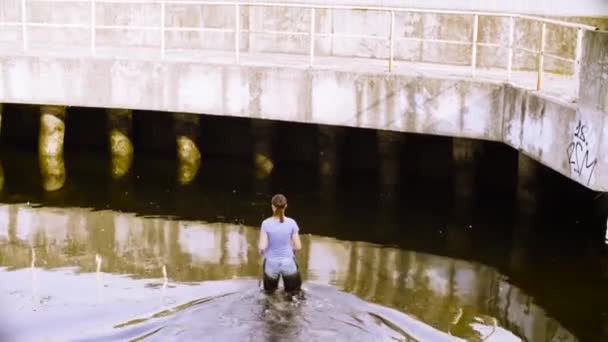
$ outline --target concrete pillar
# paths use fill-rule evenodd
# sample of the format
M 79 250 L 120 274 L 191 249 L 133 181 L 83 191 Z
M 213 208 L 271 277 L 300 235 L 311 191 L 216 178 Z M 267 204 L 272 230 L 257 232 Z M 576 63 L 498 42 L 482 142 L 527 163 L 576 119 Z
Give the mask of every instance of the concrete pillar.
M 518 159 L 518 167 L 515 211 L 516 219 L 513 229 L 512 244 L 510 259 L 510 267 L 512 272 L 517 273 L 525 273 L 528 264 L 531 249 L 534 244 L 534 231 L 536 224 L 536 215 L 539 191 L 538 177 L 539 169 L 539 164 L 531 158 L 519 152 Z
M 198 147 L 198 143 L 200 134 L 200 116 L 195 114 L 190 114 L 176 113 L 173 115 L 174 121 L 174 126 L 176 138 L 176 149 L 178 164 L 177 177 L 180 184 L 185 185 L 190 184 L 195 178 L 201 165 L 201 154 Z
M 274 168 L 273 155 L 273 144 L 275 127 L 273 121 L 263 120 L 253 120 L 251 123 L 251 127 L 253 139 L 254 166 L 256 170 L 256 179 L 264 179 L 271 175 Z
M 457 138 L 453 138 L 452 143 L 452 174 L 453 180 L 452 207 L 451 224 L 448 226 L 446 239 L 447 247 L 450 252 L 462 257 L 469 256 L 472 247 L 473 225 L 472 218 L 473 204 L 475 192 L 475 184 L 477 161 L 478 155 L 482 152 L 483 146 L 483 142 L 475 140 Z
M 268 194 L 271 190 L 271 175 L 274 169 L 273 152 L 273 143 L 275 136 L 275 126 L 272 121 L 262 120 L 251 120 L 251 130 L 253 150 L 253 159 L 254 173 L 252 189 L 255 193 L 262 194 Z
M 337 132 L 340 128 L 325 126 L 319 126 L 318 146 L 319 168 L 321 179 L 328 178 L 334 178 L 337 174 L 338 161 L 337 154 Z
M 454 195 L 458 198 L 465 198 L 469 199 L 474 195 L 477 160 L 478 155 L 482 152 L 484 142 L 475 140 L 457 138 L 453 138 L 452 143 L 453 178 L 454 188 Z
M 461 198 L 452 204 L 452 209 L 451 222 L 448 224 L 446 234 L 446 248 L 451 254 L 461 258 L 465 257 L 469 257 L 472 252 L 473 240 L 474 224 L 472 221 L 472 199 Z
M 536 208 L 538 193 L 539 190 L 537 177 L 539 169 L 539 165 L 536 161 L 520 152 L 518 155 L 517 194 L 516 192 L 517 206 L 522 213 L 530 214 L 535 212 Z
M 55 106 L 42 106 L 40 109 L 40 127 L 38 145 L 40 155 L 56 157 L 63 155 L 64 140 L 65 132 L 65 107 Z
M 509 266 L 512 273 L 519 274 L 525 274 L 526 271 L 529 264 L 530 252 L 534 244 L 533 238 L 534 236 L 533 232 L 535 225 L 534 217 L 528 213 L 524 212 L 520 212 L 517 217 L 513 229 L 510 254 L 509 259 Z
M 0 191 L 2 191 L 4 184 L 5 180 L 4 176 L 4 172 L 1 160 L 0 163 Z
M 377 162 L 376 179 L 376 185 L 378 186 L 379 198 L 372 210 L 375 212 L 375 224 L 379 232 L 390 229 L 395 212 L 402 210 L 401 205 L 398 200 L 401 194 L 400 188 L 401 180 L 400 174 L 401 154 L 402 143 L 405 139 L 405 135 L 399 132 L 381 131 L 376 131 L 376 158 Z
M 65 130 L 65 107 L 55 106 L 42 106 L 40 109 L 40 127 L 38 143 L 39 159 L 43 187 L 45 191 L 55 191 L 61 189 L 65 183 L 66 177 L 66 172 L 63 157 Z
M 127 109 L 108 109 L 108 116 L 109 144 L 111 159 L 111 173 L 113 178 L 120 179 L 128 174 L 132 165 L 134 149 L 131 139 L 132 123 L 132 111 Z
M 2 120 L 3 109 L 3 105 L 1 102 L 0 105 L 0 132 L 1 134 Z
M 66 172 L 64 160 L 62 155 L 47 155 L 39 154 L 39 162 L 42 180 L 42 184 L 45 191 L 55 191 L 60 189 L 64 186 L 66 179 Z
M 342 133 L 342 129 L 338 127 L 334 127 L 321 125 L 318 128 L 318 159 L 320 190 L 321 199 L 325 205 L 332 204 L 335 202 L 337 182 L 337 178 L 339 170 L 338 145 L 338 141 Z
M 397 187 L 400 182 L 400 164 L 401 144 L 404 140 L 405 136 L 403 133 L 387 131 L 377 131 L 377 148 L 379 159 L 379 170 L 378 174 L 379 178 L 379 184 L 383 192 L 388 195 L 397 193 Z
M 132 210 L 137 207 L 137 199 L 135 195 L 136 191 L 135 190 L 134 177 L 132 173 L 127 173 L 124 177 L 120 178 L 114 177 L 113 181 L 109 182 L 108 186 L 110 199 L 110 205 L 114 208 L 118 208 L 123 211 L 127 211 Z

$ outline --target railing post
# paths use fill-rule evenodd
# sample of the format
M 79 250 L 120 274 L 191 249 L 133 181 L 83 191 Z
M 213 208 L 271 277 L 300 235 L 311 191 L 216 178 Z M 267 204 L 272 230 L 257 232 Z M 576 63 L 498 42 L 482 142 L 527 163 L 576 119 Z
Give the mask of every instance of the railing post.
M 544 53 L 545 49 L 546 31 L 546 23 L 542 23 L 541 34 L 541 44 L 538 56 L 538 62 L 537 81 L 536 90 L 538 91 L 541 89 L 543 73 L 544 65 Z
M 160 29 L 161 33 L 161 59 L 165 59 L 165 2 L 161 0 L 160 6 L 161 4 L 161 25 Z
M 514 39 L 514 17 L 510 17 L 509 24 L 509 34 L 508 49 L 507 70 L 507 81 L 509 82 L 511 79 L 512 67 L 513 61 L 513 57 L 514 49 L 513 51 Z
M 240 11 L 239 4 L 236 4 L 235 7 L 235 39 L 235 59 L 238 64 L 240 57 Z
M 309 53 L 309 66 L 312 67 L 314 62 L 315 44 L 315 21 L 316 23 L 315 16 L 315 7 L 311 8 L 311 13 L 309 37 L 310 42 Z
M 27 40 L 27 22 L 26 1 L 28 0 L 22 0 L 21 3 L 21 21 L 22 31 L 23 49 L 25 52 L 28 48 Z
M 91 55 L 95 56 L 96 34 L 96 23 L 95 4 L 95 0 L 91 0 L 91 6 L 90 10 L 91 20 L 90 35 L 91 33 L 91 46 L 90 44 Z
M 579 88 L 580 78 L 580 72 L 582 60 L 583 42 L 583 29 L 579 28 L 577 31 L 577 39 L 575 51 L 574 72 L 574 76 L 576 84 L 576 91 L 578 92 Z
M 474 16 L 473 33 L 472 42 L 471 71 L 473 76 L 475 76 L 477 60 L 477 49 L 478 33 L 479 17 L 476 13 Z
M 389 64 L 388 68 L 389 72 L 392 72 L 393 68 L 394 48 L 394 26 L 395 18 L 394 11 L 390 11 L 390 22 L 389 43 Z

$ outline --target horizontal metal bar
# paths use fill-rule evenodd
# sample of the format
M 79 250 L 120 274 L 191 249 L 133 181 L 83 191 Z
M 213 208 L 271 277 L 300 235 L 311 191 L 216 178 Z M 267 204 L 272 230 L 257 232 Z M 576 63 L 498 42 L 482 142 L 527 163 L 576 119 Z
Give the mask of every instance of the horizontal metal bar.
M 504 48 L 508 48 L 508 46 L 500 44 L 495 43 L 479 42 L 477 44 L 478 46 L 489 47 Z
M 552 19 L 533 16 L 525 15 L 517 15 L 518 18 L 523 19 L 531 20 L 551 24 L 568 27 L 573 28 L 579 28 L 589 30 L 597 30 L 598 28 L 593 26 L 582 24 L 564 21 Z
M 234 33 L 234 29 L 222 29 L 218 28 L 198 27 L 200 28 L 192 27 L 165 27 L 165 31 L 168 32 L 208 32 L 229 33 Z
M 411 37 L 397 37 L 394 39 L 398 40 L 405 41 L 430 42 L 428 43 L 444 44 L 463 45 L 463 46 L 473 44 L 469 41 L 456 41 L 452 40 L 432 39 L 427 39 Z
M 524 51 L 535 55 L 539 53 L 537 50 L 530 49 L 530 48 L 514 46 L 513 49 L 516 50 Z
M 0 26 L 20 26 L 22 25 L 21 22 L 0 22 Z
M 316 33 L 314 38 L 328 38 L 332 37 L 339 38 L 362 39 L 367 39 L 388 40 L 389 36 L 363 35 L 336 33 Z M 183 32 L 213 32 L 230 33 L 235 31 L 231 29 L 207 28 L 203 27 L 199 28 L 193 27 L 166 27 L 164 31 Z M 115 25 L 97 25 L 94 29 L 107 30 L 133 30 L 156 31 L 161 28 L 148 26 Z M 469 45 L 472 43 L 465 41 L 460 41 L 433 39 L 428 39 L 412 37 L 396 37 L 395 40 L 408 41 L 414 41 L 434 43 L 462 45 Z M 298 36 L 308 36 L 309 32 L 293 31 L 261 30 L 241 30 L 242 33 L 257 34 L 287 35 Z M 68 28 L 89 29 L 91 25 L 69 24 L 39 23 L 27 23 L 28 26 L 41 27 Z M 11 23 L 11 25 L 20 25 L 20 23 Z
M 62 28 L 89 29 L 91 25 L 77 24 L 66 24 L 50 23 L 28 22 L 24 24 L 30 27 L 49 28 Z
M 575 59 L 568 58 L 555 55 L 551 54 L 545 52 L 545 57 L 547 57 L 563 61 L 573 63 L 575 62 Z
M 96 29 L 107 30 L 129 30 L 150 31 L 157 31 L 161 30 L 161 27 L 151 26 L 142 26 L 120 25 L 98 25 L 97 24 Z
M 341 33 L 315 33 L 315 38 L 330 38 L 334 37 L 339 38 L 363 39 L 371 39 L 384 40 L 388 40 L 389 38 L 388 36 L 368 35 L 351 34 Z
M 244 1 L 228 1 L 180 0 L 97 0 L 97 4 L 110 3 L 139 4 L 159 4 L 164 3 L 167 5 L 209 5 L 232 6 L 237 4 L 241 6 L 273 7 L 314 9 L 351 10 L 355 10 L 378 11 L 390 13 L 391 11 L 396 12 L 423 13 L 461 15 L 473 15 L 495 17 L 511 17 L 531 20 L 563 26 L 588 30 L 597 30 L 598 28 L 593 26 L 546 18 L 527 15 L 497 12 L 477 11 L 449 10 L 396 7 L 374 6 L 342 5 L 332 5 L 289 3 L 266 2 Z M 27 0 L 30 2 L 59 2 L 88 3 L 90 0 Z
M 388 40 L 391 38 L 386 36 L 364 35 L 343 34 L 339 33 L 315 33 L 316 38 L 330 38 L 334 37 L 339 38 L 364 39 Z M 471 42 L 465 41 L 444 40 L 438 39 L 428 39 L 413 37 L 395 37 L 394 40 L 399 41 L 408 41 L 425 42 L 443 44 L 466 45 L 471 45 Z
M 387 40 L 390 38 L 384 36 L 345 34 L 336 33 L 316 33 L 315 38 L 331 38 L 368 39 Z M 235 32 L 232 29 L 184 27 L 166 27 L 164 31 L 171 32 L 205 32 L 228 33 Z M 435 39 L 428 39 L 413 37 L 394 37 L 398 41 L 411 41 L 441 44 L 465 45 L 471 45 L 472 42 Z M 129 30 L 152 31 L 161 30 L 157 27 L 147 26 L 113 25 L 98 25 L 94 29 L 109 30 Z M 262 31 L 250 30 L 242 30 L 241 33 L 258 34 L 283 35 L 302 36 L 306 36 L 310 33 L 297 31 L 286 31 L 266 30 Z M 39 23 L 26 23 L 26 25 L 33 27 L 66 28 L 89 29 L 91 25 L 73 24 Z M 489 47 L 507 47 L 494 43 L 478 43 L 478 45 Z M 535 50 L 523 47 L 513 47 L 517 50 L 521 50 L 533 54 L 538 53 Z M 19 23 L 0 23 L 0 26 L 17 26 L 22 25 Z M 566 58 L 553 55 L 552 57 L 568 61 L 573 61 L 573 59 Z
M 524 51 L 533 55 L 538 55 L 539 51 L 533 49 L 522 47 L 518 47 L 514 46 L 513 49 L 516 50 Z M 552 58 L 561 60 L 569 62 L 573 62 L 576 61 L 572 58 L 569 58 L 546 53 L 543 54 Z
M 293 31 L 284 31 L 266 30 L 262 30 L 260 31 L 256 30 L 252 30 L 242 29 L 241 31 L 242 33 L 259 34 L 267 34 L 282 35 L 303 36 L 309 36 L 309 32 Z

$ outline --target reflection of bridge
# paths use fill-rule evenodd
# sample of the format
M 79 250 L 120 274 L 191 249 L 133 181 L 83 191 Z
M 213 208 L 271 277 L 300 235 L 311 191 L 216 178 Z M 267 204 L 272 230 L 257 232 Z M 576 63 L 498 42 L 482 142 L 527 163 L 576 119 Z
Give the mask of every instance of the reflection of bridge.
M 350 126 L 502 141 L 592 189 L 607 190 L 606 161 L 599 158 L 606 149 L 603 139 L 606 79 L 595 77 L 603 72 L 608 36 L 587 26 L 548 19 L 512 14 L 370 7 L 241 2 L 104 0 L 86 1 L 69 0 L 58 3 L 45 1 L 5 0 L 0 39 L 2 48 L 0 102 L 138 109 L 212 114 Z M 43 131 L 56 134 L 47 139 L 41 135 L 41 153 L 57 156 L 62 136 L 64 111 L 43 107 Z M 114 110 L 111 130 L 114 154 L 125 159 L 133 152 L 128 142 L 131 115 Z M 192 137 L 179 133 L 178 149 L 180 157 L 195 165 L 201 155 L 193 149 Z M 584 141 L 575 141 L 583 130 Z
M 47 268 L 78 266 L 83 272 L 93 272 L 96 268 L 95 256 L 98 252 L 103 258 L 104 271 L 121 274 L 131 274 L 136 277 L 161 277 L 161 266 L 166 264 L 170 278 L 180 281 L 196 281 L 259 276 L 260 261 L 253 247 L 258 236 L 255 229 L 238 225 L 137 217 L 131 214 L 108 211 L 94 212 L 82 209 L 33 208 L 25 205 L 5 205 L 0 207 L 0 266 L 12 268 L 30 267 L 32 246 L 37 252 L 36 266 Z M 389 248 L 381 248 L 366 243 L 342 241 L 314 236 L 304 236 L 302 253 L 298 257 L 303 274 L 308 280 L 337 286 L 368 300 L 403 310 L 436 327 L 462 337 L 473 337 L 476 333 L 470 326 L 476 317 L 487 323 L 495 316 L 501 325 L 530 341 L 543 340 L 556 334 L 569 341 L 577 340 L 552 319 L 523 292 L 510 284 L 495 270 L 485 266 L 447 258 Z M 465 310 L 462 321 L 453 319 Z

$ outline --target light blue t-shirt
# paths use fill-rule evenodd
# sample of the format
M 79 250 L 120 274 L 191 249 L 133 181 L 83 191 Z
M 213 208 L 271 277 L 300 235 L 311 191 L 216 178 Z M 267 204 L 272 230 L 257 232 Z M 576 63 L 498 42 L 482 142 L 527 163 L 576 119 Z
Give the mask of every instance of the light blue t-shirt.
M 291 238 L 293 234 L 298 232 L 299 228 L 295 220 L 288 217 L 284 217 L 284 221 L 282 224 L 279 219 L 274 217 L 270 217 L 263 221 L 261 228 L 268 236 L 268 246 L 265 253 L 266 258 L 294 258 L 293 248 L 291 242 Z

